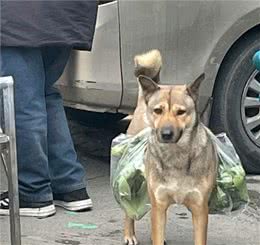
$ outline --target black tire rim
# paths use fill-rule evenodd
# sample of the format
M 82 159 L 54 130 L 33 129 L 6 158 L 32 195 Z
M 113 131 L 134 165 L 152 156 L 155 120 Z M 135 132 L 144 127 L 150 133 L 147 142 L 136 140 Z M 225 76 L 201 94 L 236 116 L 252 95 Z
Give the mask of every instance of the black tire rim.
M 252 140 L 254 144 L 260 147 L 260 72 L 258 71 L 254 71 L 248 80 L 245 86 L 242 97 L 241 104 L 241 108 L 242 122 L 245 130 L 250 139 Z

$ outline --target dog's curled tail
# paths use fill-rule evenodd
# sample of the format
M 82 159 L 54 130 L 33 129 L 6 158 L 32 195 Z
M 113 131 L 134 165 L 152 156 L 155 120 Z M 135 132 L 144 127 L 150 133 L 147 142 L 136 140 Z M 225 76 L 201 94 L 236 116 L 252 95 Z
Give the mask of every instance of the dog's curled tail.
M 162 64 L 162 59 L 161 54 L 159 50 L 153 49 L 155 50 L 151 50 L 148 52 L 140 55 L 136 55 L 134 59 L 135 67 L 135 76 L 137 77 L 140 75 L 144 75 L 150 77 L 154 81 L 158 83 L 159 83 L 160 77 L 159 77 Z

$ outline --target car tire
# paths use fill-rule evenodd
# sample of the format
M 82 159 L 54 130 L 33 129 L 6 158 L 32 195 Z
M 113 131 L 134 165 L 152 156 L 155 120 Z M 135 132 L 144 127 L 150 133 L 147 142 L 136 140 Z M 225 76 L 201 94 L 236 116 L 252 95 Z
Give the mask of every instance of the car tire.
M 256 30 L 241 38 L 230 50 L 226 56 L 221 66 L 217 77 L 213 94 L 213 102 L 210 126 L 214 133 L 226 132 L 234 145 L 241 159 L 243 165 L 247 173 L 254 174 L 260 174 L 260 148 L 249 135 L 245 127 L 245 123 L 243 123 L 242 116 L 243 112 L 242 101 L 244 90 L 252 74 L 257 72 L 252 62 L 252 58 L 256 51 L 260 49 L 260 28 L 257 28 Z

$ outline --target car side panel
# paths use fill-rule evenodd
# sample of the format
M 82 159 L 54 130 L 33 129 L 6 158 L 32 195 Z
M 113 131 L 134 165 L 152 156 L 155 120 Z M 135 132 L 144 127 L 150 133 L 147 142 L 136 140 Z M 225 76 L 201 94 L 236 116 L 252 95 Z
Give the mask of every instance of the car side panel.
M 161 51 L 163 58 L 163 68 L 161 74 L 161 79 L 163 83 L 172 84 L 183 84 L 192 81 L 204 71 L 207 78 L 201 89 L 200 108 L 202 110 L 211 95 L 216 75 L 221 62 L 226 52 L 237 38 L 243 33 L 259 22 L 260 5 L 260 1 L 169 1 L 165 0 L 161 1 L 152 0 L 133 1 L 121 0 L 119 3 L 119 12 L 121 40 L 121 52 L 123 83 L 123 96 L 120 111 L 131 111 L 135 106 L 137 94 L 137 82 L 133 73 L 133 61 L 134 55 L 156 48 Z M 246 19 L 242 18 L 246 15 Z
M 73 51 L 63 74 L 59 80 L 57 85 L 61 91 L 65 101 L 65 105 L 76 108 L 86 110 L 106 112 L 115 112 L 120 105 L 122 93 L 122 85 L 120 61 L 119 29 L 118 10 L 118 1 L 114 1 L 99 6 L 97 20 L 95 35 L 94 36 L 93 47 L 91 52 L 76 50 Z

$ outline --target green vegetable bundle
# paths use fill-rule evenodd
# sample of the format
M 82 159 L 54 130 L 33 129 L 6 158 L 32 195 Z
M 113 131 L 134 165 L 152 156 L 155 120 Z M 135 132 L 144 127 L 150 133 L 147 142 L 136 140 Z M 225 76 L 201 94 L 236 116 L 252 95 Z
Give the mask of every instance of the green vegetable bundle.
M 145 176 L 145 168 L 143 160 L 144 155 L 148 139 L 150 132 L 150 128 L 144 130 L 137 135 L 132 137 L 124 135 L 121 135 L 114 139 L 112 143 L 111 154 L 111 183 L 114 195 L 116 200 L 127 214 L 133 219 L 138 220 L 142 218 L 150 209 L 149 199 L 147 191 L 147 186 Z
M 242 208 L 249 202 L 249 198 L 246 183 L 245 172 L 242 166 L 240 159 L 235 150 L 234 146 L 225 133 L 220 134 L 216 136 L 214 135 L 208 130 L 209 133 L 212 139 L 215 144 L 217 150 L 219 161 L 217 181 L 217 184 L 211 195 L 209 203 L 210 211 L 212 213 L 227 213 Z

